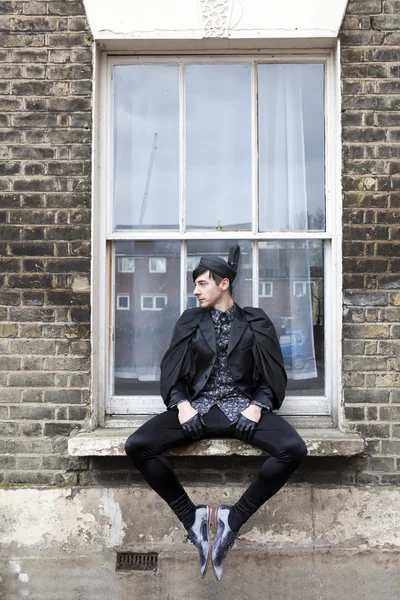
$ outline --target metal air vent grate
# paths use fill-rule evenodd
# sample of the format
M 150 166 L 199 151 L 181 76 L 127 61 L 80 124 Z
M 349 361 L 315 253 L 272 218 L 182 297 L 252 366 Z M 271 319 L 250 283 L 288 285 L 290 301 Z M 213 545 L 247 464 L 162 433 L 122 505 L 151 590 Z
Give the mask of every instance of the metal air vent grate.
M 158 564 L 158 553 L 144 553 L 122 552 L 118 552 L 116 562 L 116 571 L 156 571 Z

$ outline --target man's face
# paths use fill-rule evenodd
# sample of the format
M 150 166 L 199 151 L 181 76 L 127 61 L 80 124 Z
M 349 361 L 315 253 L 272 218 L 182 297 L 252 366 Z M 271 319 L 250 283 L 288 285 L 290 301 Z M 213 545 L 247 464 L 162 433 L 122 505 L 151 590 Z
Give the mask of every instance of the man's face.
M 198 300 L 201 308 L 207 308 L 215 306 L 221 299 L 227 287 L 229 287 L 229 280 L 222 280 L 218 286 L 210 276 L 210 272 L 208 271 L 198 277 L 195 281 L 195 288 L 193 293 Z M 228 286 L 225 285 L 224 282 L 228 282 Z

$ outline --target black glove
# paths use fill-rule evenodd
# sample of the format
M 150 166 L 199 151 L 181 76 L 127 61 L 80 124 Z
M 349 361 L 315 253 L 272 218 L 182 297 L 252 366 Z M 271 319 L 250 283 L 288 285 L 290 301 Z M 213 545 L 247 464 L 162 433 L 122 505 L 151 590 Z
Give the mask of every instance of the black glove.
M 205 423 L 201 415 L 198 413 L 191 418 L 187 421 L 181 424 L 182 429 L 187 437 L 195 441 L 201 439 L 204 433 Z
M 231 423 L 231 427 L 235 427 L 238 434 L 240 438 L 244 441 L 248 441 L 254 434 L 258 422 L 249 419 L 241 413 L 236 417 L 236 419 Z

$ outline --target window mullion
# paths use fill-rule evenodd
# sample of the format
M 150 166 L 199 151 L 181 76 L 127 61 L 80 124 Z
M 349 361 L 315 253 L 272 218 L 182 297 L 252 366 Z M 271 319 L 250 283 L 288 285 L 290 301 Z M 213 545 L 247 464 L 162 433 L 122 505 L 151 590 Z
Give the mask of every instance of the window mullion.
M 186 308 L 187 286 L 187 242 L 183 240 L 181 244 L 181 250 L 180 273 L 180 288 L 181 292 L 180 305 L 180 310 L 181 314 Z
M 219 232 L 211 230 L 192 230 L 183 234 L 177 231 L 159 230 L 142 230 L 140 231 L 133 230 L 116 232 L 107 236 L 107 240 L 150 240 L 179 240 L 214 239 L 233 239 L 240 240 L 257 239 L 261 241 L 268 240 L 305 240 L 314 239 L 329 240 L 332 236 L 330 232 L 318 231 L 288 231 L 274 230 L 252 234 L 248 231 L 227 230 Z
M 251 126 L 252 148 L 252 159 L 251 163 L 252 167 L 252 230 L 253 234 L 257 234 L 259 229 L 258 220 L 258 138 L 258 109 L 257 100 L 258 96 L 257 87 L 257 63 L 253 60 L 252 67 L 252 71 L 251 84 L 252 88 L 251 99 Z
M 109 386 L 109 392 L 107 395 L 107 400 L 114 395 L 114 383 L 115 361 L 115 299 L 116 291 L 115 246 L 113 243 L 109 249 L 108 262 L 109 260 L 109 291 L 110 289 L 109 298 L 109 312 L 108 319 L 109 323 L 108 340 L 110 363 L 108 382 Z
M 253 274 L 252 272 L 253 280 L 252 304 L 255 308 L 259 306 L 259 296 L 258 292 L 259 280 L 259 260 L 258 247 L 258 243 L 255 239 L 252 244 L 253 252 L 252 262 L 253 268 Z
M 114 116 L 114 104 L 115 100 L 113 91 L 114 79 L 113 65 L 110 60 L 105 59 L 105 66 L 103 79 L 106 78 L 106 82 L 102 81 L 106 93 L 105 104 L 107 112 L 107 117 L 101 125 L 103 130 L 101 136 L 107 140 L 106 144 L 100 145 L 100 165 L 104 160 L 104 164 L 108 165 L 107 174 L 108 174 L 106 200 L 106 235 L 109 236 L 114 230 L 114 179 L 113 158 L 115 151 L 115 142 L 113 132 L 115 127 Z
M 184 77 L 185 73 L 184 69 L 184 65 L 181 61 L 179 69 L 179 134 L 180 138 L 179 151 L 179 178 L 180 182 L 179 187 L 179 230 L 180 234 L 185 233 L 186 229 L 186 148 L 186 110 L 185 87 Z

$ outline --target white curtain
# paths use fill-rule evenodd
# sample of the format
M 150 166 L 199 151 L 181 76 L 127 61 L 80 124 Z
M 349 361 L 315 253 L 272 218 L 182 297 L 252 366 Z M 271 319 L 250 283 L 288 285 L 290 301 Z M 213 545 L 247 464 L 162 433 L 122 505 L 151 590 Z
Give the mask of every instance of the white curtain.
M 308 226 L 308 215 L 305 138 L 303 112 L 302 73 L 303 64 L 261 65 L 259 73 L 260 197 L 260 230 L 306 230 Z M 281 245 L 282 249 L 286 246 L 281 264 L 286 263 L 287 289 L 286 311 L 291 314 L 282 316 L 286 326 L 285 343 L 291 342 L 291 356 L 288 361 L 288 377 L 294 379 L 308 379 L 317 377 L 314 346 L 312 296 L 312 284 L 310 280 L 309 250 L 306 240 Z

